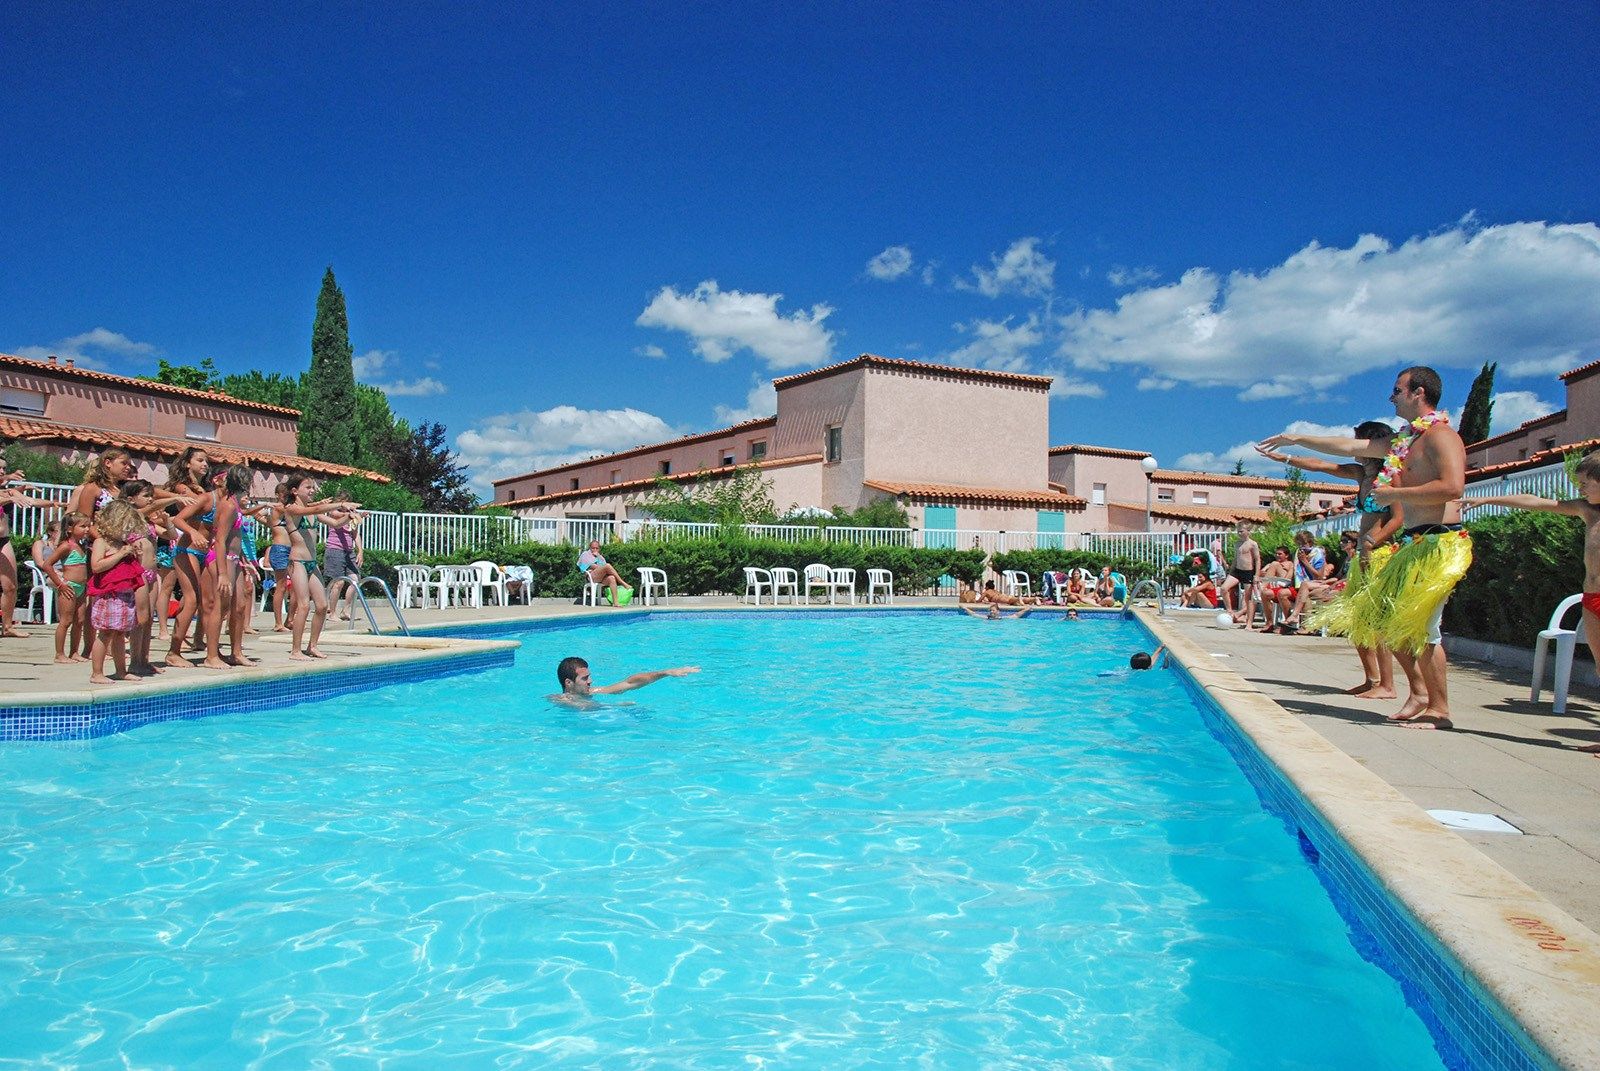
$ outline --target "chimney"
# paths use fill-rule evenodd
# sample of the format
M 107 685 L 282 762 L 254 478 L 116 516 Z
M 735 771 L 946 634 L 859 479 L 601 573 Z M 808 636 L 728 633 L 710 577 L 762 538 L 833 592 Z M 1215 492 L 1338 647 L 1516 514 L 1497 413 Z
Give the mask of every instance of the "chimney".
M 65 362 L 65 366 L 70 369 L 74 367 L 74 363 L 75 359 L 72 357 L 68 357 Z
M 48 356 L 48 364 L 54 365 L 58 362 L 58 356 L 53 354 Z

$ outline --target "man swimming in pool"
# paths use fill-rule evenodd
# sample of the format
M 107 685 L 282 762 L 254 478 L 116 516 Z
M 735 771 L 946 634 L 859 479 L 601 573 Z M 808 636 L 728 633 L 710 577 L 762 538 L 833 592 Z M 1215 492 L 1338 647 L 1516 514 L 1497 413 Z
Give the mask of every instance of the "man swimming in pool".
M 681 677 L 700 672 L 699 666 L 688 666 L 636 673 L 617 683 L 597 688 L 593 687 L 589 664 L 582 658 L 574 656 L 563 659 L 558 665 L 557 672 L 562 692 L 548 697 L 551 701 L 581 708 L 591 708 L 600 706 L 589 697 L 596 695 L 611 695 L 638 689 L 667 677 Z

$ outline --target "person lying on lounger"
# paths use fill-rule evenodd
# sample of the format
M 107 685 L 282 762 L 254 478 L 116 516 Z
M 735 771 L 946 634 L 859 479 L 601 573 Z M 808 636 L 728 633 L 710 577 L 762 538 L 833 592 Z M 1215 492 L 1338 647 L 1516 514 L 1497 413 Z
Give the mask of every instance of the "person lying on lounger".
M 572 656 L 562 660 L 557 667 L 558 680 L 562 689 L 561 693 L 546 697 L 553 702 L 586 709 L 599 707 L 590 696 L 617 694 L 637 689 L 667 677 L 680 677 L 701 672 L 699 666 L 684 666 L 663 670 L 636 673 L 617 683 L 597 688 L 592 685 L 591 673 L 587 662 L 580 657 Z

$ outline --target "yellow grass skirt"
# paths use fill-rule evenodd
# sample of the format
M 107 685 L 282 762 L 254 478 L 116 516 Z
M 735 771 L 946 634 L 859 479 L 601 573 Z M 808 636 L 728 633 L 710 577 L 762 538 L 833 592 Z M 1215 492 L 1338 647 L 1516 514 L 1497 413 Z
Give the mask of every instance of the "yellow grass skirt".
M 1427 645 L 1428 626 L 1433 616 L 1467 572 L 1472 560 L 1472 546 L 1469 534 L 1464 530 L 1411 537 L 1395 550 L 1381 569 L 1369 568 L 1366 578 L 1351 603 L 1348 627 L 1342 631 L 1361 646 L 1385 645 L 1394 650 L 1419 655 Z
M 1363 599 L 1372 579 L 1381 572 L 1397 548 L 1393 543 L 1386 543 L 1369 552 L 1364 567 L 1359 556 L 1350 564 L 1345 587 L 1336 599 L 1312 608 L 1306 615 L 1306 627 L 1311 630 L 1326 629 L 1330 634 L 1350 637 L 1358 646 L 1371 647 L 1377 644 L 1376 633 L 1369 627 L 1363 627 L 1369 616 L 1357 613 L 1357 606 Z

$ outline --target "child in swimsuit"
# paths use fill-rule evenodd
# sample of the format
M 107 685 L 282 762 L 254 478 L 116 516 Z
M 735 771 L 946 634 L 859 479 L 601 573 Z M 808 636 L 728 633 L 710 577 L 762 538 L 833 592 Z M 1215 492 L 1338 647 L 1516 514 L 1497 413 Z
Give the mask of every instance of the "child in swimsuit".
M 200 609 L 199 571 L 205 552 L 190 546 L 194 528 L 173 523 L 178 536 L 171 553 L 173 567 L 165 579 L 157 604 L 165 611 L 176 588 L 180 602 L 173 629 L 166 665 L 190 669 L 191 663 L 182 656 L 183 645 L 188 639 L 189 628 Z M 206 495 L 206 480 L 209 470 L 208 453 L 201 447 L 190 447 L 172 464 L 164 491 L 163 502 L 174 516 L 195 501 Z M 163 614 L 161 632 L 165 634 L 167 622 Z
M 138 624 L 138 591 L 144 584 L 145 568 L 141 565 L 135 537 L 147 542 L 148 525 L 143 516 L 127 500 L 117 499 L 103 507 L 95 518 L 100 533 L 94 541 L 91 556 L 92 576 L 88 586 L 94 600 L 89 619 L 95 631 L 91 662 L 91 683 L 112 683 L 104 672 L 106 655 L 111 654 L 117 680 L 138 680 L 138 674 L 130 672 L 127 662 L 128 639 Z
M 146 480 L 131 480 L 123 484 L 117 501 L 128 503 L 139 515 L 144 527 L 129 534 L 125 542 L 135 550 L 140 565 L 142 583 L 135 593 L 136 622 L 129 639 L 131 672 L 143 676 L 157 674 L 165 670 L 152 664 L 149 657 L 153 623 L 159 611 L 155 604 L 160 594 L 160 579 L 157 567 L 157 543 L 165 530 L 166 515 L 155 503 L 154 487 Z M 160 517 L 162 524 L 155 524 L 154 517 Z
M 90 641 L 86 633 L 88 608 L 86 597 L 88 574 L 88 547 L 92 529 L 90 518 L 83 513 L 71 512 L 62 523 L 66 536 L 46 560 L 45 569 L 58 593 L 58 620 L 55 639 L 55 661 L 62 664 L 87 661 L 87 653 L 79 653 Z

